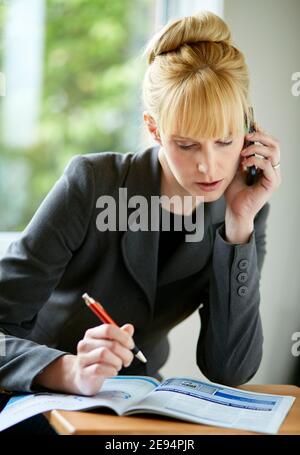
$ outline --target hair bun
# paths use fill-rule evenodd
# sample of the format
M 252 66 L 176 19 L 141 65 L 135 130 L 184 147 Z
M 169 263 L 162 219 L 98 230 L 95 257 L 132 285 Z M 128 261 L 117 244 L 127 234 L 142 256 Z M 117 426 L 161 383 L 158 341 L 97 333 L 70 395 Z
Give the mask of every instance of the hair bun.
M 171 20 L 158 32 L 152 37 L 145 50 L 144 55 L 147 54 L 148 63 L 151 64 L 158 55 L 175 50 L 185 44 L 189 44 L 204 41 L 223 43 L 230 45 L 232 45 L 231 33 L 226 23 L 217 15 L 209 11 L 202 11 L 191 16 L 187 16 L 180 19 Z

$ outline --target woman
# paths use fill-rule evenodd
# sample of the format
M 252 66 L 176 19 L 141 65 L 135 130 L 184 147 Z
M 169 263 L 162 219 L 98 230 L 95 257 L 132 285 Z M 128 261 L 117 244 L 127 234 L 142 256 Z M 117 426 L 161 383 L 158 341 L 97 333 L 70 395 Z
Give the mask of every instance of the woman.
M 0 387 L 14 391 L 32 391 L 44 388 L 65 392 L 92 395 L 100 389 L 105 378 L 119 374 L 139 374 L 160 377 L 159 370 L 167 359 L 169 350 L 167 335 L 172 328 L 198 308 L 201 319 L 201 330 L 197 346 L 196 361 L 200 369 L 210 380 L 229 385 L 243 384 L 255 374 L 261 361 L 263 338 L 259 310 L 259 280 L 265 252 L 265 231 L 270 197 L 281 183 L 279 142 L 260 129 L 248 139 L 259 143 L 243 149 L 245 130 L 249 125 L 248 73 L 243 54 L 233 45 L 228 27 L 217 15 L 204 12 L 170 22 L 150 42 L 146 50 L 149 64 L 143 84 L 144 120 L 157 145 L 139 154 L 104 153 L 88 154 L 74 157 L 39 208 L 17 242 L 12 243 L 1 262 L 0 303 L 0 327 L 5 336 L 5 355 L 0 358 Z M 188 243 L 184 238 L 185 231 L 137 230 L 128 227 L 138 221 L 132 206 L 127 207 L 127 229 L 104 229 L 103 196 L 116 203 L 116 217 L 125 197 L 119 198 L 119 189 L 125 189 L 128 199 L 141 195 L 148 203 L 153 196 L 180 197 L 193 196 L 194 211 L 175 208 L 174 218 L 192 219 L 204 197 L 203 237 Z M 82 298 L 84 291 L 100 301 L 122 328 L 100 323 L 84 304 Z M 254 165 L 260 171 L 259 179 L 252 187 L 245 184 L 246 168 Z M 133 339 L 149 361 L 144 364 L 132 355 Z M 172 209 L 169 203 L 160 206 L 161 213 Z

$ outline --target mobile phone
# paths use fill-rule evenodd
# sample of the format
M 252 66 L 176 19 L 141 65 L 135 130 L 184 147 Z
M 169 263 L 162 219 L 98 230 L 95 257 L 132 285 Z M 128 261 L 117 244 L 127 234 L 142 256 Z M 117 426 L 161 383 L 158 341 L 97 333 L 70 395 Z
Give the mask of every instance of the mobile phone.
M 257 180 L 258 174 L 259 174 L 258 169 L 254 166 L 256 165 L 251 165 L 253 166 L 247 167 L 246 178 L 245 184 L 246 183 L 248 187 L 249 186 L 253 185 Z M 249 128 L 247 128 L 247 134 L 251 133 L 256 131 L 255 126 L 254 116 L 252 107 L 250 107 L 249 110 L 250 117 L 250 121 Z M 245 139 L 244 144 L 244 148 L 245 148 L 255 143 L 253 141 L 249 141 Z M 247 125 L 247 119 L 245 114 L 245 125 Z

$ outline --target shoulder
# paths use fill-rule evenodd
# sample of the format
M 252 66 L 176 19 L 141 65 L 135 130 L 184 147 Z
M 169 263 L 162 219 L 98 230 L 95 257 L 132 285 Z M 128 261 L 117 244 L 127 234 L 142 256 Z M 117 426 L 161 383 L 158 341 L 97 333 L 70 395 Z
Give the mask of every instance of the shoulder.
M 90 193 L 92 183 L 96 194 L 100 194 L 113 192 L 117 188 L 124 186 L 128 186 L 134 188 L 134 192 L 140 190 L 142 195 L 147 185 L 154 191 L 158 183 L 159 174 L 158 169 L 159 169 L 157 157 L 158 147 L 148 147 L 146 150 L 135 152 L 122 153 L 109 151 L 76 155 L 70 160 L 65 169 L 65 175 L 72 180 L 75 185 L 80 185 L 83 189 L 88 185 Z
M 70 174 L 75 171 L 78 173 L 94 172 L 95 176 L 101 174 L 103 178 L 103 171 L 105 171 L 108 175 L 113 174 L 118 174 L 127 169 L 136 154 L 130 153 L 123 154 L 119 152 L 113 152 L 108 151 L 104 152 L 101 152 L 78 155 L 73 156 L 67 164 L 65 171 Z
M 87 185 L 89 188 L 93 185 L 96 192 L 101 191 L 101 189 L 108 189 L 109 186 L 119 185 L 120 183 L 125 177 L 136 154 L 132 153 L 123 154 L 118 152 L 105 151 L 103 152 L 91 153 L 73 156 L 67 164 L 64 170 L 64 174 L 71 183 L 78 187 L 85 188 Z

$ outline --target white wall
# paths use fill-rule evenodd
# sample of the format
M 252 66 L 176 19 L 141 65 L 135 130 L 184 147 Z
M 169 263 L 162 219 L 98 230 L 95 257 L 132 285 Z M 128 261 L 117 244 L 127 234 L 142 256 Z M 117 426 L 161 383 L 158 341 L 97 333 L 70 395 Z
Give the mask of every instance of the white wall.
M 300 331 L 300 275 L 299 271 L 300 243 L 299 237 L 300 215 L 299 190 L 300 154 L 300 97 L 294 97 L 291 92 L 292 74 L 300 70 L 300 0 L 269 0 L 248 2 L 244 0 L 224 0 L 224 18 L 232 30 L 234 40 L 244 53 L 250 70 L 251 86 L 251 97 L 258 123 L 281 142 L 282 184 L 277 192 L 273 194 L 267 232 L 267 254 L 262 274 L 261 293 L 261 310 L 264 332 L 264 357 L 258 372 L 251 383 L 288 383 L 296 360 L 291 353 L 291 337 L 293 332 Z M 195 353 L 200 324 L 197 312 L 170 333 L 170 338 L 172 349 L 170 358 L 161 372 L 165 377 L 175 374 L 182 374 L 200 376 L 195 363 Z

